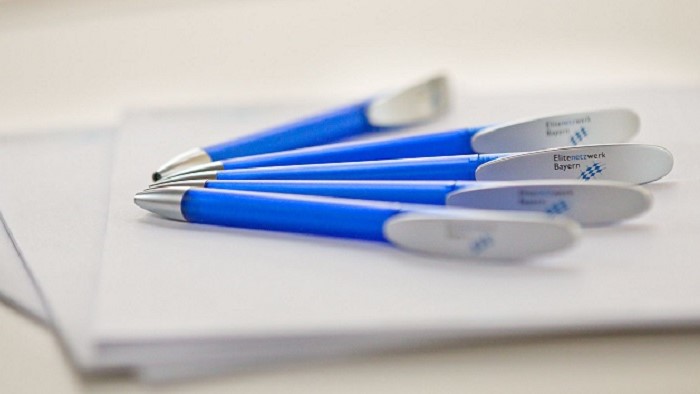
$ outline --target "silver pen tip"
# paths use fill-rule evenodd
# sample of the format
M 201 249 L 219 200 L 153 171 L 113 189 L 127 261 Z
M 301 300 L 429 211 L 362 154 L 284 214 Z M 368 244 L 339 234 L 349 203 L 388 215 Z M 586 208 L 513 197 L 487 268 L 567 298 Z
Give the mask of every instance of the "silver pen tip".
M 147 190 L 157 189 L 167 187 L 178 187 L 185 186 L 190 187 L 205 188 L 207 184 L 207 180 L 199 180 L 177 181 L 170 181 L 167 179 L 162 182 L 155 184 L 150 185 Z
M 205 164 L 211 162 L 211 158 L 205 151 L 200 148 L 194 148 L 174 157 L 161 166 L 157 171 L 152 174 L 152 178 L 154 182 L 178 172 L 180 172 L 197 165 Z
M 216 171 L 206 171 L 202 172 L 199 172 L 181 175 L 163 178 L 159 181 L 155 182 L 148 187 L 153 188 L 159 185 L 163 185 L 178 181 L 203 180 L 216 180 L 218 172 Z
M 181 202 L 183 197 L 190 187 L 166 187 L 168 188 L 148 189 L 138 193 L 134 197 L 134 203 L 141 208 L 165 217 L 171 219 L 187 221 L 181 211 Z
M 163 181 L 171 179 L 171 178 L 194 173 L 214 171 L 220 171 L 225 169 L 223 164 L 221 161 L 217 161 L 204 164 L 192 166 L 187 168 L 183 170 L 170 172 L 167 176 L 163 176 L 160 174 L 158 174 L 159 180 L 163 180 Z

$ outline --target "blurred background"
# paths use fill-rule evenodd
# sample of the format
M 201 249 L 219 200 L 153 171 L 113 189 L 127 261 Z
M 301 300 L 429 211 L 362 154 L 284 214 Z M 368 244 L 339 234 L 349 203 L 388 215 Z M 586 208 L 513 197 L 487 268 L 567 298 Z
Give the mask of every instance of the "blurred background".
M 384 88 L 397 86 L 437 71 L 447 72 L 459 88 L 479 94 L 505 94 L 526 92 L 700 86 L 700 0 L 623 0 L 435 1 L 351 0 L 258 0 L 218 1 L 214 0 L 16 1 L 0 1 L 0 129 L 67 126 L 115 121 L 124 107 L 200 104 L 241 104 L 363 97 Z

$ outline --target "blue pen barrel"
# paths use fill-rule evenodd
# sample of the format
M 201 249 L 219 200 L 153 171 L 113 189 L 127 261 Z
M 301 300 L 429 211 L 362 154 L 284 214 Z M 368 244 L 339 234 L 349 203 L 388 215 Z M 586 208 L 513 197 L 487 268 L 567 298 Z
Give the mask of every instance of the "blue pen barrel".
M 403 158 L 465 155 L 475 153 L 471 144 L 471 138 L 484 127 L 478 127 L 447 132 L 377 141 L 336 144 L 326 146 L 229 159 L 223 162 L 223 169 L 229 170 L 258 167 L 309 164 L 385 160 Z
M 501 155 L 474 155 L 411 159 L 325 164 L 295 165 L 289 166 L 269 167 L 224 171 L 217 172 L 217 180 L 244 180 L 249 179 L 294 180 L 475 180 L 476 169 L 482 164 L 502 156 Z
M 292 123 L 270 129 L 231 141 L 213 145 L 203 148 L 213 161 L 217 161 L 232 157 L 245 156 L 288 150 L 334 142 L 348 137 L 374 131 L 379 129 L 369 123 L 366 114 L 367 102 L 339 109 L 329 113 L 308 118 Z
M 290 232 L 380 241 L 386 242 L 383 233 L 383 222 L 402 211 L 397 204 L 374 204 L 366 202 L 347 200 L 334 200 L 320 197 L 219 190 L 193 188 L 188 190 L 183 197 L 181 204 L 181 212 L 189 222 L 244 228 Z
M 455 181 L 432 184 L 393 184 L 385 183 L 381 184 L 353 183 L 321 183 L 317 181 L 303 182 L 290 182 L 286 181 L 276 182 L 272 181 L 258 182 L 207 181 L 206 186 L 208 188 L 223 190 L 237 190 L 310 195 L 382 201 L 393 201 L 407 203 L 440 205 L 444 205 L 448 194 L 456 189 Z

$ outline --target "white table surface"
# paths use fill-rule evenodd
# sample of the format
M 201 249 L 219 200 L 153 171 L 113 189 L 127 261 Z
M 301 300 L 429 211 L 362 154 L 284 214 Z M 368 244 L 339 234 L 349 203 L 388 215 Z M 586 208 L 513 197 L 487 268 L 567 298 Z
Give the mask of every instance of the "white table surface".
M 123 107 L 218 103 L 243 104 L 326 97 L 354 98 L 440 70 L 448 71 L 460 85 L 481 93 L 537 92 L 564 89 L 582 90 L 700 85 L 700 1 L 491 1 L 487 2 L 371 1 L 180 1 L 144 0 L 140 1 L 52 2 L 0 1 L 0 131 L 115 122 Z M 0 391 L 9 393 L 146 392 L 167 390 L 177 392 L 380 392 L 696 392 L 700 386 L 700 332 L 625 334 L 535 339 L 426 350 L 348 360 L 322 365 L 304 365 L 160 387 L 145 386 L 125 377 L 82 378 L 75 374 L 49 331 L 0 304 Z

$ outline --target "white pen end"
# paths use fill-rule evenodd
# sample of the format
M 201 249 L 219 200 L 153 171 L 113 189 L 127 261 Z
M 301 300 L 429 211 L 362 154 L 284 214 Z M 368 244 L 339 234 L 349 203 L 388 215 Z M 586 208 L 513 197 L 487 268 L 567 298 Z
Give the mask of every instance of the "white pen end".
M 445 76 L 439 75 L 403 89 L 394 92 L 377 98 L 370 103 L 367 109 L 367 117 L 370 123 L 375 126 L 388 127 L 400 126 L 422 122 L 435 118 L 446 112 L 449 106 L 449 97 L 448 82 Z
M 475 151 L 481 153 L 495 153 L 531 151 L 566 146 L 577 146 L 587 144 L 621 143 L 630 141 L 639 131 L 640 121 L 636 113 L 628 109 L 616 108 L 555 115 L 521 120 L 492 126 L 478 132 L 472 139 L 472 145 Z
M 586 181 L 608 180 L 640 184 L 648 183 L 660 179 L 669 173 L 673 166 L 673 157 L 667 149 L 656 145 L 636 144 L 604 144 L 552 149 L 511 155 L 497 159 L 479 166 L 476 172 L 476 179 L 480 181 L 499 181 L 549 179 L 564 179 Z
M 652 202 L 652 196 L 648 191 L 641 187 L 625 183 L 608 181 L 589 182 L 585 183 L 575 180 L 538 180 L 532 181 L 497 182 L 484 182 L 475 187 L 460 189 L 448 195 L 446 205 L 466 208 L 540 212 L 553 216 L 563 216 L 573 219 L 585 226 L 599 226 L 614 223 L 635 217 L 650 209 Z
M 569 219 L 552 219 L 543 214 L 525 213 L 507 213 L 456 209 L 445 212 L 421 212 L 400 214 L 385 223 L 384 232 L 387 239 L 395 245 L 409 250 L 432 254 L 466 258 L 484 259 L 517 260 L 564 249 L 574 244 L 579 234 L 579 226 Z

